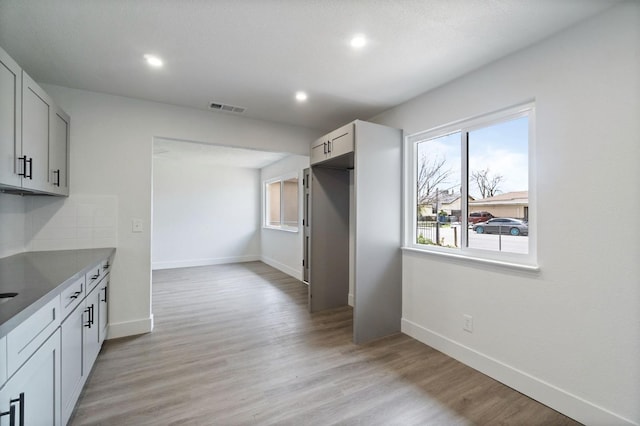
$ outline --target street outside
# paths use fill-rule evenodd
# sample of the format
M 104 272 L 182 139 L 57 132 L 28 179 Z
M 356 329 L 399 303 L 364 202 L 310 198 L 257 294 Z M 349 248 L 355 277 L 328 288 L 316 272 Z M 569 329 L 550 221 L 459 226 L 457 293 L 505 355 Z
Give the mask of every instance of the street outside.
M 478 234 L 470 229 L 468 231 L 468 248 L 499 251 L 524 254 L 528 254 L 528 236 L 514 236 L 507 234 L 502 235 L 494 234 Z M 461 246 L 461 229 L 460 225 L 452 225 L 439 228 L 440 245 L 459 247 Z M 417 231 L 418 235 L 422 235 L 426 238 L 432 239 L 435 243 L 435 237 L 431 236 L 436 234 L 434 229 L 418 227 Z M 454 240 L 454 234 L 457 240 Z

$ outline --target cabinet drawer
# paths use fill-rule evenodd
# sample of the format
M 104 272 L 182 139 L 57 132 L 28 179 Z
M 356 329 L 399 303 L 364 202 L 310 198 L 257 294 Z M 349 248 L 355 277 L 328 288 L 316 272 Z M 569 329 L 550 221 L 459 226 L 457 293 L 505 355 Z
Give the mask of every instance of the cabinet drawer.
M 90 271 L 85 274 L 85 281 L 86 285 L 85 294 L 88 295 L 92 290 L 100 281 L 104 275 L 102 271 L 102 263 L 93 267 Z
M 2 337 L 0 340 L 0 388 L 3 386 L 7 378 L 7 365 L 5 356 L 6 352 L 6 338 Z
M 77 280 L 70 286 L 61 293 L 61 312 L 62 310 L 61 318 L 63 319 L 67 317 L 73 310 L 83 299 L 85 296 L 85 276 L 83 276 Z
M 58 295 L 15 328 L 6 336 L 7 340 L 7 365 L 8 375 L 11 376 L 47 339 L 56 329 L 60 324 L 61 320 L 60 309 L 60 297 Z

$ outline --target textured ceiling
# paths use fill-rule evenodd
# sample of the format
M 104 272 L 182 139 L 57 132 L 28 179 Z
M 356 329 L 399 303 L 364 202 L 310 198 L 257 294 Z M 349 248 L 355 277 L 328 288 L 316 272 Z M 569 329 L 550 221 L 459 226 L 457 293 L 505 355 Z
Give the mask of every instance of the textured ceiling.
M 203 109 L 212 101 L 245 107 L 244 116 L 328 131 L 355 118 L 365 119 L 492 61 L 540 40 L 613 5 L 614 0 L 198 0 L 0 0 L 0 45 L 39 82 L 114 94 Z M 161 70 L 150 70 L 141 58 L 146 53 L 155 53 L 166 61 Z M 349 40 L 356 33 L 366 33 L 370 43 L 358 52 L 350 48 Z M 310 97 L 305 104 L 297 104 L 294 99 L 295 90 L 306 90 Z

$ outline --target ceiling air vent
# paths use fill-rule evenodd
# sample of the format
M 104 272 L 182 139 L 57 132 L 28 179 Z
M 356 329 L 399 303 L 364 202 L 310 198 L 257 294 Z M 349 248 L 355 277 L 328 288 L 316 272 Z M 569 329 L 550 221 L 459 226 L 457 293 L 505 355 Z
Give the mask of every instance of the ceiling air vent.
M 211 102 L 209 105 L 209 109 L 219 111 L 241 114 L 245 112 L 246 108 L 224 104 L 219 103 L 215 102 Z

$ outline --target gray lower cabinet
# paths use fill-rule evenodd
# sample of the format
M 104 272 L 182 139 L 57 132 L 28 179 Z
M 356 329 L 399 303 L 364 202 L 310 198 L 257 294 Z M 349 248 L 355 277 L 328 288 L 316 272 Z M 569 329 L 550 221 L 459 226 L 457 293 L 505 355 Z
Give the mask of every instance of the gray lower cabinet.
M 86 306 L 84 310 L 85 317 L 84 328 L 83 357 L 83 364 L 85 371 L 90 371 L 96 359 L 101 347 L 99 332 L 99 327 L 98 320 L 100 300 L 100 292 L 97 285 L 86 298 Z
M 98 283 L 88 287 L 89 293 L 62 322 L 61 328 L 62 362 L 61 396 L 62 416 L 62 425 L 67 424 L 72 414 L 83 387 L 99 353 L 103 342 L 106 336 L 107 324 L 107 296 L 109 276 L 103 273 L 102 278 Z M 88 279 L 98 274 L 96 269 L 87 274 Z M 103 272 L 104 267 L 97 267 Z
M 106 337 L 108 326 L 108 289 L 110 277 L 111 276 L 107 275 L 98 286 L 99 292 L 98 324 L 99 338 L 99 345 L 101 346 L 104 341 Z
M 66 425 L 72 416 L 75 406 L 98 355 L 107 332 L 108 291 L 110 259 L 105 257 L 83 273 L 78 272 L 72 282 L 61 284 L 59 292 L 0 338 L 0 426 L 49 426 Z
M 45 342 L 8 381 L 0 390 L 0 411 L 2 415 L 0 421 L 0 426 L 20 425 L 57 426 L 61 424 L 60 407 L 60 363 L 61 352 L 60 347 L 60 329 L 56 330 Z
M 62 414 L 62 423 L 66 425 L 73 411 L 86 379 L 86 373 L 83 362 L 83 350 L 85 337 L 85 303 L 83 302 L 75 308 L 73 312 L 63 321 L 61 328 L 62 369 L 63 373 L 61 382 Z

